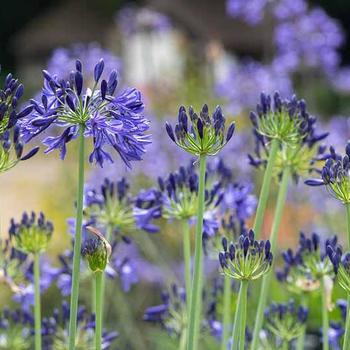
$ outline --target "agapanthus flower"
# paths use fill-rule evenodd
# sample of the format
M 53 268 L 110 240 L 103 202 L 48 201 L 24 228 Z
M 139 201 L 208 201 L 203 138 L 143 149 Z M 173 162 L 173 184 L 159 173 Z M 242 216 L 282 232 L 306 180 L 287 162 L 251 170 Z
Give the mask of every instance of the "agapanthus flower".
M 254 26 L 258 24 L 263 20 L 265 13 L 265 9 L 268 4 L 268 0 L 253 0 L 249 1 L 241 0 L 226 0 L 226 10 L 227 14 L 235 18 L 240 18 L 250 25 Z
M 308 315 L 308 309 L 302 306 L 297 307 L 294 301 L 290 300 L 287 304 L 271 304 L 265 311 L 266 328 L 271 332 L 281 339 L 282 341 L 289 342 L 301 335 L 305 327 Z
M 346 253 L 343 255 L 342 249 L 339 245 L 337 246 L 327 245 L 327 253 L 329 258 L 333 265 L 335 274 L 337 275 L 337 280 L 340 286 L 350 295 L 350 253 Z
M 53 233 L 53 224 L 49 221 L 47 221 L 43 213 L 41 211 L 38 215 L 33 212 L 30 214 L 26 213 L 23 213 L 21 221 L 17 223 L 14 219 L 11 220 L 11 224 L 9 232 L 10 237 L 16 248 L 26 253 L 30 253 L 34 254 L 42 252 L 46 250 Z
M 145 145 L 150 143 L 150 136 L 145 134 L 149 127 L 148 122 L 142 114 L 144 106 L 139 91 L 133 88 L 124 90 L 121 94 L 115 95 L 115 91 L 118 84 L 116 70 L 111 71 L 108 80 L 101 79 L 104 68 L 104 62 L 102 58 L 94 67 L 94 84 L 90 87 L 84 86 L 83 70 L 81 61 L 76 60 L 76 69 L 70 73 L 69 81 L 43 70 L 44 84 L 41 100 L 31 100 L 33 111 L 30 116 L 22 120 L 22 134 L 26 142 L 55 126 L 65 128 L 61 136 L 48 136 L 42 142 L 47 146 L 46 153 L 56 149 L 60 150 L 60 155 L 63 160 L 66 155 L 66 144 L 77 137 L 80 128 L 84 132 L 84 136 L 93 139 L 93 150 L 88 158 L 90 162 L 95 162 L 102 166 L 105 161 L 113 162 L 112 156 L 106 148 L 110 147 L 116 151 L 127 166 L 131 167 L 131 161 L 140 160 L 145 150 Z
M 172 141 L 187 152 L 196 156 L 205 155 L 213 156 L 220 152 L 220 151 L 232 137 L 234 132 L 235 126 L 233 121 L 225 132 L 225 125 L 226 121 L 222 113 L 221 107 L 217 106 L 211 118 L 210 116 L 208 106 L 204 105 L 198 117 L 191 106 L 189 109 L 188 114 L 184 106 L 180 107 L 178 115 L 178 123 L 175 127 L 175 134 L 172 126 L 168 123 L 166 123 L 166 130 Z
M 190 163 L 187 167 L 181 166 L 178 171 L 171 173 L 164 179 L 159 177 L 158 181 L 160 192 L 155 192 L 154 196 L 158 199 L 161 204 L 161 213 L 164 218 L 171 219 L 188 220 L 196 216 L 198 205 L 198 196 L 199 178 L 193 163 Z M 205 212 L 207 213 L 215 210 L 220 203 L 223 197 L 223 190 L 219 181 L 217 181 L 211 184 L 207 181 L 208 185 L 205 191 Z
M 164 292 L 162 295 L 162 304 L 155 306 L 150 307 L 145 310 L 143 318 L 146 321 L 151 322 L 158 323 L 171 335 L 175 337 L 180 337 L 186 329 L 187 321 L 186 296 L 185 290 L 173 284 L 169 292 Z
M 133 233 L 136 229 L 140 229 L 150 233 L 158 232 L 158 227 L 151 222 L 160 216 L 160 211 L 158 207 L 153 205 L 153 199 L 142 192 L 135 196 L 131 195 L 130 190 L 130 186 L 125 178 L 115 182 L 105 178 L 104 182 L 98 188 L 87 188 L 85 192 L 85 203 L 84 214 L 87 224 L 94 226 L 107 234 L 108 230 L 113 230 L 108 235 L 107 239 L 114 237 L 120 237 L 126 241 L 128 241 L 127 235 Z
M 0 349 L 7 350 L 29 350 L 33 348 L 32 339 L 32 335 L 34 331 L 34 320 L 30 312 L 27 312 L 20 309 L 13 311 L 7 308 L 2 310 L 0 317 Z
M 277 153 L 275 164 L 275 172 L 279 175 L 288 166 L 295 181 L 298 181 L 299 177 L 308 174 L 316 168 L 315 163 L 325 157 L 325 147 L 318 143 L 327 137 L 329 133 L 317 133 L 315 128 L 316 118 L 310 115 L 306 109 L 306 104 L 304 100 L 299 100 L 294 96 L 289 100 L 282 100 L 281 96 L 276 92 L 273 97 L 273 103 L 270 96 L 263 94 L 261 96 L 261 102 L 257 107 L 257 112 L 251 112 L 250 117 L 254 127 L 254 132 L 256 143 L 255 152 L 255 156 L 249 155 L 250 164 L 257 167 L 266 165 L 270 150 L 269 144 L 271 140 L 275 139 L 279 140 L 281 144 Z
M 260 278 L 270 270 L 272 263 L 273 257 L 269 240 L 265 241 L 262 240 L 259 242 L 254 239 L 254 233 L 252 229 L 247 232 L 243 232 L 236 243 L 229 243 L 225 237 L 222 240 L 223 251 L 219 253 L 219 261 L 224 274 L 230 277 L 241 281 L 254 280 Z
M 297 294 L 315 291 L 320 288 L 320 281 L 314 276 L 306 270 L 304 269 L 302 257 L 301 252 L 299 246 L 294 253 L 292 249 L 287 250 L 282 253 L 284 264 L 283 268 L 276 270 L 276 276 L 277 280 L 284 284 L 290 292 Z M 316 243 L 318 239 L 315 235 L 313 239 Z
M 69 305 L 65 302 L 63 302 L 61 308 L 54 310 L 52 316 L 44 318 L 42 323 L 43 343 L 43 350 L 66 350 L 68 346 L 68 336 L 69 314 L 70 314 Z M 90 315 L 85 308 L 81 307 L 78 311 L 78 316 L 77 321 L 78 325 L 76 339 L 75 350 L 91 350 L 95 349 L 94 335 L 95 327 L 95 319 L 94 315 Z M 102 339 L 102 349 L 108 350 L 109 349 L 113 349 L 112 347 L 116 338 L 118 337 L 118 333 L 114 331 L 112 332 L 103 330 Z
M 337 154 L 335 150 L 331 145 L 330 152 L 321 173 L 321 179 L 312 179 L 305 181 L 306 184 L 312 186 L 326 186 L 327 189 L 332 196 L 340 201 L 344 204 L 350 204 L 350 140 L 346 146 L 344 156 Z
M 13 78 L 12 74 L 8 74 L 5 80 L 3 88 L 0 89 L 0 173 L 8 170 L 15 166 L 20 161 L 29 159 L 37 153 L 40 148 L 36 147 L 23 156 L 24 144 L 20 136 L 19 124 L 18 121 L 24 118 L 32 111 L 32 107 L 28 106 L 19 111 L 18 108 L 19 103 L 24 91 L 23 85 L 19 83 L 18 79 Z

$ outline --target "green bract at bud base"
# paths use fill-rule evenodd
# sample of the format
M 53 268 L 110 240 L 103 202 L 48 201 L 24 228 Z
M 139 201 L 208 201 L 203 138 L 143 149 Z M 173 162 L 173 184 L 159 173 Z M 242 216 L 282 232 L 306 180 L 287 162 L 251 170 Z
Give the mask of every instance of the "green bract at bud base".
M 22 251 L 28 254 L 37 254 L 45 251 L 46 250 L 53 233 L 53 226 L 51 222 L 47 221 L 42 213 L 39 214 L 38 219 L 33 211 L 30 216 L 26 213 L 23 214 L 21 222 L 16 224 L 12 218 L 9 233 L 12 241 L 17 249 Z
M 87 261 L 92 272 L 96 273 L 97 272 L 103 272 L 106 268 L 107 264 L 108 264 L 111 253 L 111 246 L 101 233 L 96 229 L 88 225 L 87 230 L 88 230 L 95 235 L 95 237 L 87 240 L 84 245 L 82 249 L 82 254 Z

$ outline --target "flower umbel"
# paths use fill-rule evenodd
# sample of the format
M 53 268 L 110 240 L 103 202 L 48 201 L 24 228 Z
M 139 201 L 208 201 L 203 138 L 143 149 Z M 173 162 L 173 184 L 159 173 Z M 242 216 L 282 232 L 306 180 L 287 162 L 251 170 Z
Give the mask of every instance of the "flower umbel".
M 296 307 L 295 302 L 292 300 L 285 304 L 271 304 L 265 311 L 266 326 L 268 330 L 284 341 L 290 342 L 292 340 L 298 337 L 302 334 L 308 315 L 308 309 L 302 306 Z
M 225 145 L 231 139 L 234 132 L 235 126 L 233 121 L 228 128 L 227 132 L 225 132 L 225 123 L 226 121 L 219 106 L 215 110 L 211 118 L 209 114 L 208 106 L 204 105 L 198 117 L 191 106 L 189 109 L 188 114 L 184 106 L 180 107 L 178 115 L 178 124 L 175 125 L 175 134 L 172 127 L 169 123 L 166 123 L 166 130 L 170 138 L 180 147 L 189 153 L 195 155 L 195 156 L 206 155 L 212 156 L 217 154 Z
M 31 214 L 23 213 L 22 218 L 20 222 L 16 223 L 14 219 L 11 220 L 11 225 L 9 231 L 10 236 L 16 248 L 26 253 L 30 253 L 35 254 L 40 253 L 46 250 L 49 242 L 52 236 L 53 230 L 53 224 L 49 221 L 47 221 L 43 213 L 36 215 L 33 211 Z
M 345 151 L 345 155 L 342 157 L 341 155 L 337 154 L 334 148 L 330 146 L 330 153 L 327 157 L 327 159 L 321 173 L 322 179 L 311 179 L 304 182 L 308 185 L 313 186 L 320 186 L 324 185 L 333 197 L 334 197 L 340 201 L 344 204 L 350 204 L 350 140 L 346 146 Z
M 119 95 L 114 95 L 118 83 L 117 78 L 117 73 L 114 69 L 110 74 L 108 80 L 101 79 L 104 68 L 104 62 L 102 58 L 96 65 L 94 71 L 94 84 L 84 90 L 84 82 L 82 64 L 78 59 L 76 63 L 76 70 L 72 71 L 68 81 L 44 71 L 44 84 L 41 101 L 31 100 L 33 112 L 29 117 L 24 119 L 22 123 L 22 133 L 25 140 L 29 140 L 53 126 L 63 127 L 65 131 L 59 136 L 48 136 L 42 142 L 47 146 L 46 153 L 50 152 L 55 149 L 59 149 L 61 158 L 64 159 L 66 152 L 66 144 L 77 137 L 79 127 L 83 127 L 85 137 L 92 137 L 94 146 L 89 158 L 90 162 L 96 161 L 102 168 L 104 161 L 114 162 L 105 146 L 111 146 L 120 156 L 127 166 L 131 166 L 131 161 L 140 160 L 145 150 L 145 145 L 151 142 L 149 136 L 144 134 L 149 127 L 148 122 L 142 115 L 144 107 L 139 90 L 133 89 L 127 89 Z
M 259 241 L 254 240 L 254 233 L 252 229 L 247 233 L 241 234 L 237 243 L 229 243 L 225 237 L 222 240 L 222 244 L 224 251 L 219 253 L 219 261 L 224 274 L 230 277 L 241 281 L 258 279 L 268 272 L 272 264 L 273 256 L 271 252 L 271 245 L 269 241 Z
M 333 247 L 335 246 L 327 245 L 327 253 L 333 265 L 335 274 L 336 274 L 339 285 L 350 295 L 350 253 L 342 254 L 342 250 L 340 246 Z

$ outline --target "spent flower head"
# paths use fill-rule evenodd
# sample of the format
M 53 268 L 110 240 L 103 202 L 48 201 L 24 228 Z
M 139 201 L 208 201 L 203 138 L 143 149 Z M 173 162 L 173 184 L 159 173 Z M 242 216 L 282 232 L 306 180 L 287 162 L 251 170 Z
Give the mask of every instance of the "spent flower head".
M 334 148 L 330 146 L 330 151 L 326 158 L 327 159 L 321 173 L 321 179 L 312 179 L 305 181 L 306 184 L 312 186 L 326 186 L 327 189 L 332 196 L 340 201 L 344 204 L 350 204 L 350 140 L 345 147 L 345 155 L 343 156 L 337 154 Z
M 219 261 L 224 274 L 234 279 L 241 280 L 254 280 L 260 278 L 270 270 L 272 264 L 273 256 L 271 250 L 271 245 L 269 240 L 265 241 L 261 240 L 260 242 L 255 240 L 253 230 L 249 230 L 248 232 L 243 232 L 239 237 L 238 242 L 234 243 L 229 243 L 225 237 L 222 240 L 223 251 L 219 253 Z
M 109 146 L 116 151 L 127 166 L 131 167 L 131 161 L 140 160 L 145 150 L 145 145 L 150 143 L 150 137 L 144 133 L 149 129 L 149 124 L 142 114 L 144 107 L 140 92 L 133 88 L 124 90 L 121 94 L 114 95 L 118 84 L 117 73 L 114 69 L 109 75 L 108 80 L 104 79 L 101 80 L 104 68 L 104 62 L 102 58 L 94 67 L 94 82 L 91 87 L 84 86 L 83 68 L 81 61 L 77 60 L 75 70 L 71 72 L 69 80 L 53 75 L 44 70 L 44 86 L 42 90 L 41 100 L 31 100 L 33 111 L 29 116 L 21 121 L 23 138 L 27 141 L 49 129 L 55 126 L 65 128 L 61 136 L 48 136 L 42 142 L 47 146 L 46 153 L 50 152 L 55 149 L 59 149 L 61 158 L 64 159 L 66 152 L 66 144 L 77 137 L 79 128 L 83 130 L 85 137 L 92 138 L 93 142 L 93 150 L 89 157 L 90 162 L 96 161 L 102 168 L 104 161 L 113 162 L 112 156 L 105 148 Z
M 187 152 L 196 156 L 204 155 L 211 156 L 218 154 L 220 151 L 232 137 L 234 132 L 235 126 L 234 121 L 230 124 L 226 133 L 225 126 L 226 120 L 222 113 L 221 107 L 217 106 L 214 112 L 210 117 L 208 106 L 205 104 L 202 108 L 199 114 L 195 113 L 192 107 L 189 107 L 188 114 L 184 106 L 180 107 L 178 115 L 178 122 L 175 127 L 175 134 L 172 126 L 168 123 L 166 123 L 166 130 L 172 141 Z
M 13 218 L 11 222 L 9 233 L 11 240 L 16 248 L 28 254 L 30 253 L 35 254 L 40 253 L 46 250 L 53 233 L 53 224 L 49 221 L 47 221 L 43 213 L 41 211 L 38 215 L 33 212 L 29 214 L 25 212 L 23 214 L 20 222 L 16 222 Z
M 265 311 L 266 328 L 275 335 L 284 341 L 290 342 L 292 340 L 299 337 L 304 330 L 308 315 L 308 309 L 302 306 L 297 307 L 294 301 L 290 300 L 287 304 L 271 304 Z

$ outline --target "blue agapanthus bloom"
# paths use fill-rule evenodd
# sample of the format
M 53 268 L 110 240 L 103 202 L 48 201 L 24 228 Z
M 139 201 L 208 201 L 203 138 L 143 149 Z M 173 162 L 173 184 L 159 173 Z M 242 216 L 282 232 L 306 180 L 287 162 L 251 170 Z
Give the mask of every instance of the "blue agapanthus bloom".
M 19 309 L 13 311 L 5 307 L 0 314 L 0 349 L 26 350 L 30 350 L 33 346 L 32 341 L 32 337 L 34 330 L 34 320 L 31 312 L 24 311 Z
M 308 185 L 313 186 L 325 186 L 332 196 L 340 201 L 345 204 L 350 204 L 350 140 L 345 147 L 345 156 L 336 153 L 334 147 L 330 147 L 330 152 L 325 158 L 327 159 L 324 165 L 322 170 L 320 179 L 310 179 L 304 182 Z
M 169 334 L 173 336 L 180 337 L 186 329 L 187 321 L 186 296 L 185 290 L 181 288 L 174 284 L 171 288 L 169 292 L 164 292 L 162 295 L 162 304 L 150 307 L 145 310 L 143 318 L 146 321 L 155 323 L 159 323 Z
M 96 162 L 102 167 L 105 161 L 114 162 L 108 148 L 112 148 L 118 153 L 127 166 L 131 167 L 131 161 L 140 160 L 145 150 L 145 145 L 150 143 L 150 136 L 145 134 L 149 127 L 148 120 L 144 118 L 143 113 L 144 105 L 141 98 L 141 93 L 134 88 L 125 89 L 121 94 L 114 94 L 118 84 L 117 73 L 114 69 L 107 79 L 101 79 L 104 68 L 104 62 L 102 58 L 96 65 L 94 71 L 94 82 L 91 87 L 84 85 L 83 69 L 81 61 L 77 60 L 75 70 L 71 72 L 69 81 L 43 70 L 44 79 L 41 100 L 30 100 L 34 111 L 22 121 L 22 133 L 24 140 L 28 141 L 54 126 L 62 127 L 64 130 L 60 136 L 48 136 L 42 142 L 47 146 L 46 153 L 50 152 L 56 149 L 60 150 L 60 155 L 63 160 L 66 154 L 66 144 L 76 138 L 80 129 L 84 132 L 84 136 L 93 139 L 93 150 L 89 157 L 90 162 Z
M 43 348 L 45 350 L 66 350 L 68 346 L 68 336 L 69 314 L 70 314 L 69 305 L 65 302 L 63 302 L 60 309 L 54 309 L 52 316 L 43 319 L 42 324 Z M 78 311 L 78 315 L 77 322 L 78 326 L 76 343 L 75 345 L 76 349 L 85 349 L 89 350 L 94 348 L 95 316 L 88 313 L 85 308 L 81 307 Z M 114 331 L 110 332 L 103 330 L 102 339 L 102 349 L 112 349 L 115 340 L 118 336 L 118 333 Z
M 84 213 L 86 224 L 94 226 L 106 234 L 107 239 L 119 237 L 128 243 L 128 236 L 137 229 L 143 230 L 149 233 L 154 233 L 159 230 L 157 226 L 153 224 L 153 220 L 160 217 L 160 211 L 159 207 L 153 205 L 154 199 L 150 195 L 143 191 L 135 196 L 130 193 L 130 185 L 125 178 L 115 182 L 105 178 L 102 184 L 94 188 L 87 188 L 85 192 L 85 204 Z M 107 231 L 109 236 L 107 238 Z
M 38 152 L 39 148 L 35 147 L 25 155 L 23 154 L 24 144 L 20 136 L 19 120 L 21 120 L 28 115 L 32 111 L 32 107 L 28 106 L 19 111 L 18 108 L 19 103 L 24 91 L 23 85 L 19 83 L 18 79 L 13 78 L 12 74 L 8 74 L 5 80 L 4 85 L 0 90 L 0 173 L 8 170 L 15 166 L 19 161 L 28 159 L 34 156 Z

